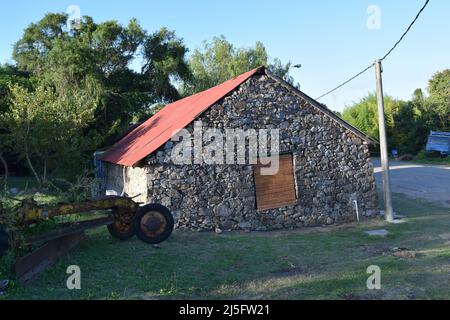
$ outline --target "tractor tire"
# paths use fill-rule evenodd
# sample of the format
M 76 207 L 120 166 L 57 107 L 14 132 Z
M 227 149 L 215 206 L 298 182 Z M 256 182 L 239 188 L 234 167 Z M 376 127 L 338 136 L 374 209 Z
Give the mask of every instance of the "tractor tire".
M 115 238 L 122 241 L 125 241 L 131 238 L 135 235 L 134 229 L 132 225 L 127 228 L 123 228 L 125 227 L 117 224 L 118 223 L 113 222 L 112 224 L 107 225 L 107 228 L 110 234 Z
M 136 213 L 133 224 L 134 226 L 134 230 L 139 239 L 150 244 L 157 244 L 166 240 L 172 233 L 174 226 L 174 219 L 169 209 L 162 205 L 158 204 L 149 204 L 140 208 Z
M 2 257 L 4 253 L 6 253 L 9 249 L 10 248 L 9 243 L 9 237 L 7 233 L 2 225 L 0 225 L 0 258 Z

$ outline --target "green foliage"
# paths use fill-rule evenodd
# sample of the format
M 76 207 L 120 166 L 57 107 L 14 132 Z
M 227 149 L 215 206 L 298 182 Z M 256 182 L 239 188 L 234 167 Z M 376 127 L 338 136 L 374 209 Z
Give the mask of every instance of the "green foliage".
M 90 17 L 84 16 L 76 28 L 67 28 L 67 14 L 49 13 L 41 20 L 28 26 L 14 47 L 13 54 L 17 66 L 0 66 L 0 90 L 2 94 L 0 98 L 0 149 L 27 166 L 40 184 L 47 182 L 49 175 L 65 178 L 72 178 L 90 164 L 91 153 L 101 145 L 108 144 L 134 121 L 139 121 L 153 113 L 152 107 L 157 104 L 164 103 L 180 98 L 175 83 L 190 79 L 190 71 L 185 59 L 187 51 L 182 40 L 176 37 L 175 33 L 164 28 L 149 35 L 134 18 L 125 26 L 113 21 L 97 23 Z M 140 70 L 130 65 L 137 57 L 142 64 Z
M 430 131 L 450 131 L 450 70 L 447 69 L 442 72 L 438 72 L 430 79 L 428 88 L 429 96 L 425 96 L 421 89 L 415 90 L 411 101 L 403 101 L 394 99 L 385 95 L 385 114 L 389 148 L 396 148 L 402 154 L 415 154 L 424 148 Z M 378 130 L 377 103 L 375 94 L 369 94 L 357 103 L 345 109 L 342 115 L 343 119 L 365 132 L 375 139 L 378 139 Z
M 206 89 L 256 67 L 267 65 L 278 76 L 292 83 L 293 79 L 289 75 L 290 63 L 284 65 L 277 58 L 269 65 L 266 49 L 260 41 L 250 48 L 236 48 L 223 37 L 216 38 L 209 44 L 205 42 L 203 50 L 196 50 L 187 63 L 186 56 L 188 51 L 183 42 L 174 32 L 164 28 L 152 33 L 146 32 L 134 18 L 125 26 L 113 20 L 97 23 L 89 16 L 82 17 L 76 27 L 67 27 L 68 14 L 48 13 L 40 20 L 29 25 L 14 46 L 13 57 L 17 66 L 0 66 L 0 91 L 5 93 L 0 97 L 1 149 L 24 164 L 36 178 L 39 184 L 47 182 L 49 175 L 67 178 L 80 173 L 89 162 L 92 152 L 101 145 L 108 145 L 131 124 L 142 121 L 151 116 L 164 105 L 185 95 Z
M 172 79 L 186 80 L 189 76 L 189 70 L 185 60 L 186 49 L 181 39 L 177 38 L 174 33 L 164 28 L 157 32 L 148 35 L 134 18 L 125 27 L 114 20 L 96 24 L 92 18 L 86 16 L 81 19 L 79 27 L 69 30 L 66 25 L 67 14 L 48 14 L 37 23 L 32 23 L 25 31 L 22 37 L 15 45 L 13 55 L 19 69 L 30 72 L 35 82 L 41 85 L 54 87 L 57 94 L 71 88 L 76 89 L 88 78 L 95 80 L 101 88 L 101 102 L 96 109 L 95 120 L 90 127 L 106 139 L 119 133 L 128 126 L 132 118 L 146 112 L 146 109 L 155 103 L 176 100 L 179 96 Z M 137 56 L 142 57 L 142 66 L 139 72 L 129 66 Z
M 0 280 L 7 278 L 14 280 L 13 267 L 17 257 L 23 256 L 37 248 L 35 244 L 31 246 L 26 244 L 27 238 L 43 234 L 54 230 L 65 224 L 79 221 L 84 218 L 80 215 L 59 216 L 46 219 L 34 224 L 23 226 L 19 226 L 18 221 L 17 209 L 25 202 L 34 202 L 47 205 L 53 205 L 60 201 L 66 202 L 73 200 L 69 197 L 77 192 L 76 199 L 86 193 L 81 192 L 87 186 L 85 178 L 80 178 L 76 184 L 71 184 L 69 190 L 58 192 L 57 196 L 52 193 L 41 194 L 36 193 L 22 192 L 13 198 L 7 193 L 0 193 L 0 224 L 9 235 L 10 249 L 0 258 Z M 9 287 L 15 284 L 11 283 Z
M 357 103 L 350 107 L 345 108 L 342 114 L 343 119 L 365 132 L 373 138 L 378 139 L 378 129 L 377 106 L 377 100 L 375 94 L 372 93 L 363 98 Z M 399 102 L 388 96 L 385 96 L 385 103 L 386 125 L 388 131 L 392 130 L 394 124 L 393 115 L 395 111 L 399 109 Z
M 283 64 L 280 59 L 276 58 L 274 58 L 271 64 L 268 65 L 268 69 L 276 76 L 282 79 L 292 85 L 293 85 L 299 89 L 300 89 L 300 83 L 294 84 L 294 79 L 289 73 L 289 72 L 292 66 L 293 68 L 292 62 L 287 62 L 289 63 Z
M 183 81 L 191 79 L 191 73 L 188 65 L 185 60 L 185 56 L 188 50 L 180 39 L 176 37 L 175 33 L 165 28 L 161 28 L 160 30 L 152 34 L 146 38 L 143 44 L 143 49 L 144 63 L 142 67 L 142 74 L 145 85 L 153 89 L 151 90 L 152 96 L 151 103 L 158 103 L 171 101 L 180 98 L 180 96 L 174 84 Z
M 17 83 L 25 86 L 29 86 L 28 73 L 21 71 L 16 67 L 11 65 L 4 65 L 0 64 L 0 114 L 7 111 L 9 102 L 9 85 Z
M 429 112 L 427 121 L 430 123 L 433 123 L 436 127 L 435 131 L 450 131 L 450 69 L 446 69 L 433 75 L 429 82 L 428 91 L 429 94 L 427 111 Z
M 3 130 L 2 141 L 10 147 L 19 158 L 24 160 L 39 184 L 46 184 L 49 175 L 70 176 L 80 170 L 86 163 L 86 157 L 90 158 L 88 151 L 92 150 L 99 142 L 99 138 L 92 134 L 88 137 L 84 136 L 84 132 L 94 121 L 94 113 L 100 101 L 98 87 L 95 82 L 87 80 L 82 87 L 74 88 L 69 88 L 63 93 L 58 93 L 51 88 L 40 85 L 33 92 L 17 84 L 10 86 L 11 102 L 8 112 L 0 115 L 0 130 Z
M 445 71 L 435 73 L 429 82 L 428 91 L 431 99 L 440 99 L 448 104 L 450 101 L 450 69 L 443 70 Z
M 269 65 L 267 52 L 264 46 L 261 42 L 257 42 L 254 47 L 246 48 L 237 48 L 227 41 L 225 37 L 216 37 L 209 43 L 205 41 L 202 50 L 195 50 L 189 60 L 189 66 L 192 72 L 192 79 L 183 85 L 182 91 L 186 95 L 191 94 L 208 89 L 250 70 L 262 66 L 267 66 L 278 76 L 293 83 L 293 79 L 289 75 L 290 63 L 283 65 L 280 60 L 275 59 L 273 63 Z
M 264 65 L 277 76 L 293 84 L 294 80 L 290 74 L 291 62 L 284 64 L 278 59 L 269 60 L 269 55 L 261 41 L 248 48 L 237 48 L 222 36 L 205 43 L 203 48 L 194 51 L 187 62 L 188 50 L 181 39 L 172 31 L 165 28 L 149 33 L 134 19 L 123 25 L 113 20 L 97 23 L 89 16 L 84 16 L 75 28 L 67 28 L 67 14 L 48 13 L 39 21 L 30 24 L 13 48 L 14 66 L 0 64 L 0 153 L 7 162 L 12 159 L 28 168 L 40 185 L 48 182 L 49 177 L 68 178 L 72 180 L 90 165 L 92 151 L 103 145 L 110 145 L 131 123 L 138 123 L 150 117 L 164 105 L 183 96 L 204 90 L 252 69 Z M 429 84 L 427 97 L 417 89 L 412 100 L 407 102 L 386 98 L 387 125 L 390 145 L 408 153 L 414 153 L 423 148 L 429 130 L 450 131 L 450 70 L 445 70 L 434 75 Z M 378 138 L 375 95 L 370 95 L 343 112 L 344 118 L 373 137 Z
M 96 181 L 87 174 L 83 174 L 76 177 L 73 182 L 63 179 L 58 178 L 53 180 L 50 185 L 49 189 L 53 191 L 57 194 L 67 202 L 75 203 L 87 200 L 91 197 L 91 193 Z
M 13 277 L 13 268 L 16 258 L 16 254 L 12 251 L 7 251 L 0 259 L 0 280 L 9 279 Z
M 426 152 L 425 150 L 421 150 L 417 155 L 414 160 L 415 162 L 420 163 L 438 165 L 450 165 L 450 156 L 444 157 L 439 153 L 441 152 Z
M 0 64 L 0 115 L 8 111 L 9 106 L 10 92 L 9 87 L 13 84 L 19 84 L 25 87 L 30 87 L 29 74 L 26 72 L 21 71 L 15 66 L 6 64 L 4 65 Z M 11 157 L 11 151 L 6 144 L 4 140 L 0 138 L 0 171 L 4 175 L 0 176 L 0 190 L 5 189 L 7 184 L 9 167 L 8 163 Z M 21 166 L 20 165 L 16 165 L 16 169 Z M 0 137 L 2 133 L 0 126 Z
M 0 262 L 0 280 L 2 279 L 1 275 L 8 277 L 12 274 L 12 268 L 16 259 L 17 255 L 22 251 L 25 237 L 23 233 L 19 229 L 17 226 L 17 217 L 15 209 L 18 202 L 8 197 L 7 198 L 7 194 L 2 192 L 0 195 L 0 226 L 4 229 L 2 230 L 8 234 L 8 242 L 10 247 L 8 251 L 1 257 Z

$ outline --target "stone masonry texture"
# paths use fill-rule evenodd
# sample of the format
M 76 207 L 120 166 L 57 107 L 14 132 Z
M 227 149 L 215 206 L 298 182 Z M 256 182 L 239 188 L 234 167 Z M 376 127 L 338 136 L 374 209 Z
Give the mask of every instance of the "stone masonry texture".
M 142 161 L 137 168 L 125 168 L 125 191 L 130 197 L 141 193 L 140 201 L 163 204 L 172 211 L 177 228 L 193 230 L 236 229 L 262 231 L 327 225 L 355 221 L 356 217 L 353 199 L 358 201 L 360 217 L 373 217 L 379 213 L 375 180 L 367 143 L 346 128 L 277 81 L 266 75 L 256 75 L 211 107 L 197 119 L 202 121 L 203 127 L 225 129 L 280 129 L 280 152 L 292 152 L 294 159 L 294 168 L 298 198 L 295 205 L 257 212 L 253 171 L 252 164 L 216 165 L 197 164 L 189 165 L 174 165 L 170 158 L 174 142 L 170 141 Z M 118 189 L 123 189 L 123 167 L 107 164 L 108 187 Z M 192 132 L 195 125 L 191 124 L 186 129 Z

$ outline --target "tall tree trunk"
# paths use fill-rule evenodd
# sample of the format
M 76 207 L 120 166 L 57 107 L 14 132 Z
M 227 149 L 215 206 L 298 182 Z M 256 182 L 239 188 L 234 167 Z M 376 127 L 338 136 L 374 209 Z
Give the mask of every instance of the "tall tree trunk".
M 39 186 L 41 186 L 42 185 L 41 180 L 34 167 L 29 156 L 28 150 L 28 146 L 26 142 L 25 145 L 25 155 L 27 162 L 27 164 L 29 168 L 32 172 L 34 176 L 37 181 Z
M 7 163 L 3 156 L 1 152 L 0 153 L 0 161 L 2 162 L 4 169 L 5 174 L 4 175 L 4 188 L 3 186 L 5 193 L 7 189 L 8 175 L 9 172 Z
M 27 124 L 26 133 L 24 137 L 25 156 L 26 158 L 27 164 L 29 168 L 32 172 L 36 179 L 39 186 L 41 186 L 41 181 L 33 165 L 29 156 L 28 139 L 30 132 L 30 122 L 28 119 Z
M 42 182 L 44 186 L 47 184 L 47 161 L 45 158 L 44 162 L 43 175 Z

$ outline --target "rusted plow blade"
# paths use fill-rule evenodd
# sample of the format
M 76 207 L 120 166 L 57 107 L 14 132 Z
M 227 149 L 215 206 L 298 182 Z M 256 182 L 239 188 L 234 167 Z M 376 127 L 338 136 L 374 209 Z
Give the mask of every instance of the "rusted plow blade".
M 110 216 L 94 219 L 86 221 L 73 223 L 67 227 L 58 229 L 54 231 L 46 233 L 46 234 L 33 237 L 27 239 L 25 244 L 37 244 L 42 243 L 60 238 L 74 234 L 80 233 L 86 230 L 99 227 L 101 226 L 108 225 L 113 223 L 113 218 Z
M 109 216 L 86 221 L 74 223 L 70 226 L 53 231 L 46 234 L 26 239 L 26 243 L 32 245 L 45 243 L 41 247 L 25 256 L 18 259 L 14 267 L 15 274 L 18 279 L 23 282 L 33 279 L 55 263 L 62 257 L 77 246 L 85 238 L 84 231 L 86 230 L 113 223 L 113 218 Z
M 27 255 L 18 259 L 14 267 L 14 269 L 17 279 L 23 282 L 33 279 L 47 268 L 58 262 L 56 261 L 74 248 L 84 239 L 84 232 L 69 235 L 56 239 L 50 241 L 38 249 Z
M 32 199 L 26 199 L 16 211 L 17 221 L 14 226 L 13 230 L 19 230 L 28 226 L 37 224 L 50 218 L 86 213 L 92 211 L 104 211 L 106 216 L 99 218 L 67 224 L 59 224 L 58 229 L 26 239 L 22 244 L 29 247 L 39 245 L 39 248 L 17 260 L 14 268 L 17 278 L 22 281 L 30 280 L 55 263 L 58 259 L 77 246 L 84 237 L 84 231 L 106 225 L 111 235 L 116 238 L 123 241 L 137 235 L 139 239 L 147 243 L 154 244 L 165 241 L 171 235 L 174 225 L 174 220 L 169 209 L 159 204 L 149 204 L 141 207 L 132 198 L 114 196 L 85 201 L 77 203 L 59 204 L 50 207 L 39 205 Z M 0 222 L 0 256 L 12 247 L 19 247 L 9 240 L 7 230 Z

